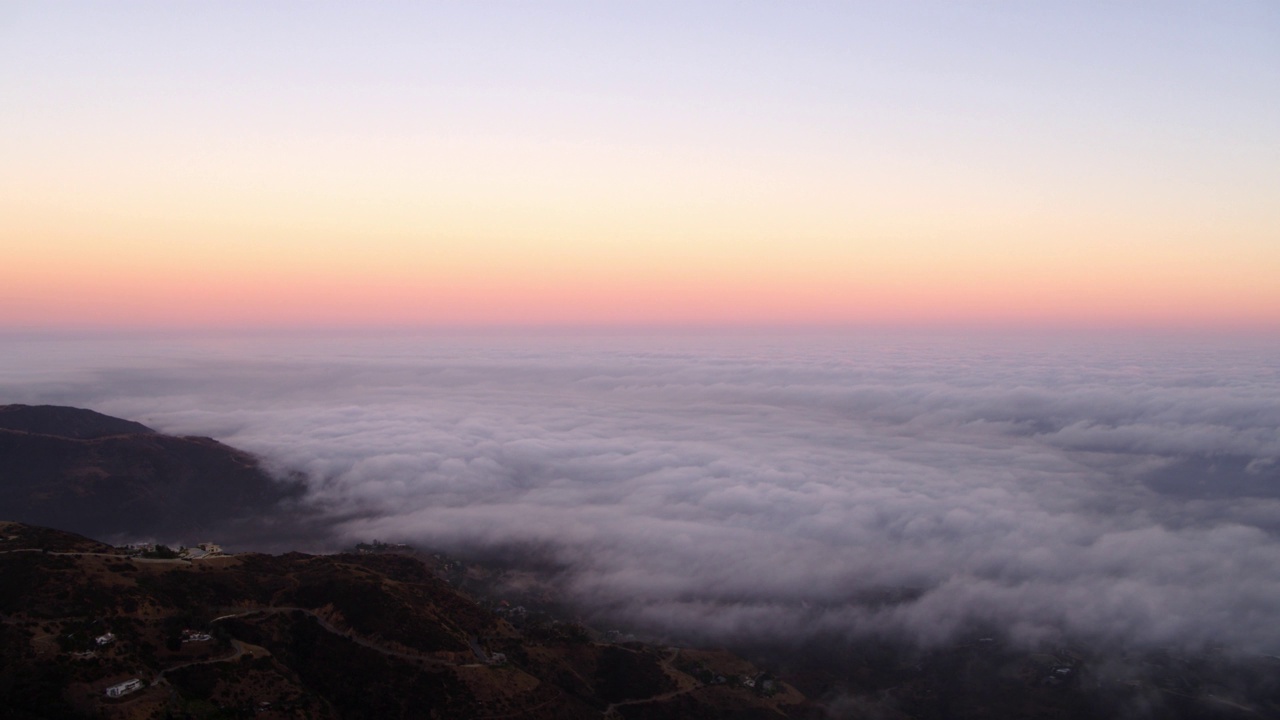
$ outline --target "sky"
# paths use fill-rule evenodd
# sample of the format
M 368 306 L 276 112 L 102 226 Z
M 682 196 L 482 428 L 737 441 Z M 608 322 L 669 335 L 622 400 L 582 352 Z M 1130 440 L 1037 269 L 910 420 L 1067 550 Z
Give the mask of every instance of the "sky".
M 1280 363 L 1276 339 L 1097 336 L 861 331 L 840 335 L 823 330 L 810 333 L 638 334 L 448 334 L 192 340 L 33 337 L 12 341 L 0 374 L 3 401 L 86 407 L 172 433 L 211 436 L 260 456 L 276 473 L 306 473 L 305 507 L 329 521 L 330 534 L 288 547 L 316 552 L 376 539 L 456 552 L 534 553 L 569 602 L 598 630 L 617 628 L 713 646 L 743 640 L 891 636 L 929 647 L 994 633 L 1020 646 L 1082 641 L 1093 649 L 1148 647 L 1280 654 Z M 245 540 L 226 534 L 212 538 L 237 551 Z M 155 538 L 189 546 L 196 538 Z M 889 592 L 900 602 L 875 602 Z
M 1228 328 L 1273 335 L 1280 323 L 1280 11 L 1273 2 L 517 3 L 2 2 L 0 14 L 0 330 L 585 326 L 951 326 Z

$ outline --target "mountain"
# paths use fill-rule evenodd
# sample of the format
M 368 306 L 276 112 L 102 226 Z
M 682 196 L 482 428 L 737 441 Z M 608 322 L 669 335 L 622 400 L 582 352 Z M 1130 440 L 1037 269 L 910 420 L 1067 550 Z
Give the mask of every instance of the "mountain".
M 28 523 L 62 528 L 97 537 L 203 537 L 250 519 L 267 515 L 281 502 L 302 494 L 299 480 L 281 481 L 270 476 L 255 457 L 206 437 L 179 437 L 161 434 L 141 424 L 73 407 L 10 405 L 0 407 L 0 516 Z
M 816 708 L 787 684 L 767 678 L 751 663 L 723 652 L 592 641 L 586 629 L 567 622 L 521 631 L 447 584 L 429 563 L 400 554 L 280 555 L 247 554 L 186 560 L 134 556 L 83 537 L 16 523 L 0 523 L 0 696 L 1 716 L 16 718 L 449 718 L 758 718 L 815 717 Z M 107 689 L 137 681 L 120 699 L 107 696 Z

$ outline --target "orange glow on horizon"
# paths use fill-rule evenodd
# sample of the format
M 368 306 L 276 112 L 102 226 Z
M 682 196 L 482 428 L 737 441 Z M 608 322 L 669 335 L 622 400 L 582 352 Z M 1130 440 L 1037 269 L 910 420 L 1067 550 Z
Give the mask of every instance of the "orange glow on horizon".
M 662 267 L 635 268 L 630 272 L 595 273 L 569 265 L 524 269 L 505 267 L 459 274 L 452 267 L 348 272 L 301 262 L 287 270 L 209 264 L 202 270 L 151 265 L 47 267 L 6 282 L 0 327 L 169 327 L 556 325 L 708 325 L 977 324 L 1280 328 L 1280 301 L 1263 278 L 1244 278 L 1226 290 L 1212 276 L 1197 283 L 1175 273 L 1134 282 L 1122 272 L 1079 274 L 1036 272 L 1034 268 L 988 268 L 986 272 L 947 272 L 945 268 L 832 268 L 822 272 L 808 267 L 773 273 Z

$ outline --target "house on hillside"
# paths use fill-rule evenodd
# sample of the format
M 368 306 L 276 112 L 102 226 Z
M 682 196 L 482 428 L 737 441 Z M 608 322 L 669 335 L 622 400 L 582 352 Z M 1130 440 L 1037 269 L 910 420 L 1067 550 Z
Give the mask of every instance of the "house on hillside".
M 108 632 L 95 638 L 95 643 L 99 646 L 105 646 L 115 642 L 116 637 L 112 632 Z
M 143 683 L 141 679 L 135 678 L 131 679 L 106 688 L 105 693 L 108 697 L 114 698 L 118 698 L 143 688 Z

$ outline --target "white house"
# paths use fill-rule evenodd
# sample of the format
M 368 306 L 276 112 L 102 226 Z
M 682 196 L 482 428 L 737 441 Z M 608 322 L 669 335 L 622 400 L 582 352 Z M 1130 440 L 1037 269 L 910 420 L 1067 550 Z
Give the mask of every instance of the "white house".
M 116 640 L 114 633 L 108 632 L 95 638 L 96 645 L 103 646 L 110 644 Z
M 109 687 L 104 691 L 108 697 L 117 698 L 141 689 L 143 685 L 142 679 L 134 678 Z

